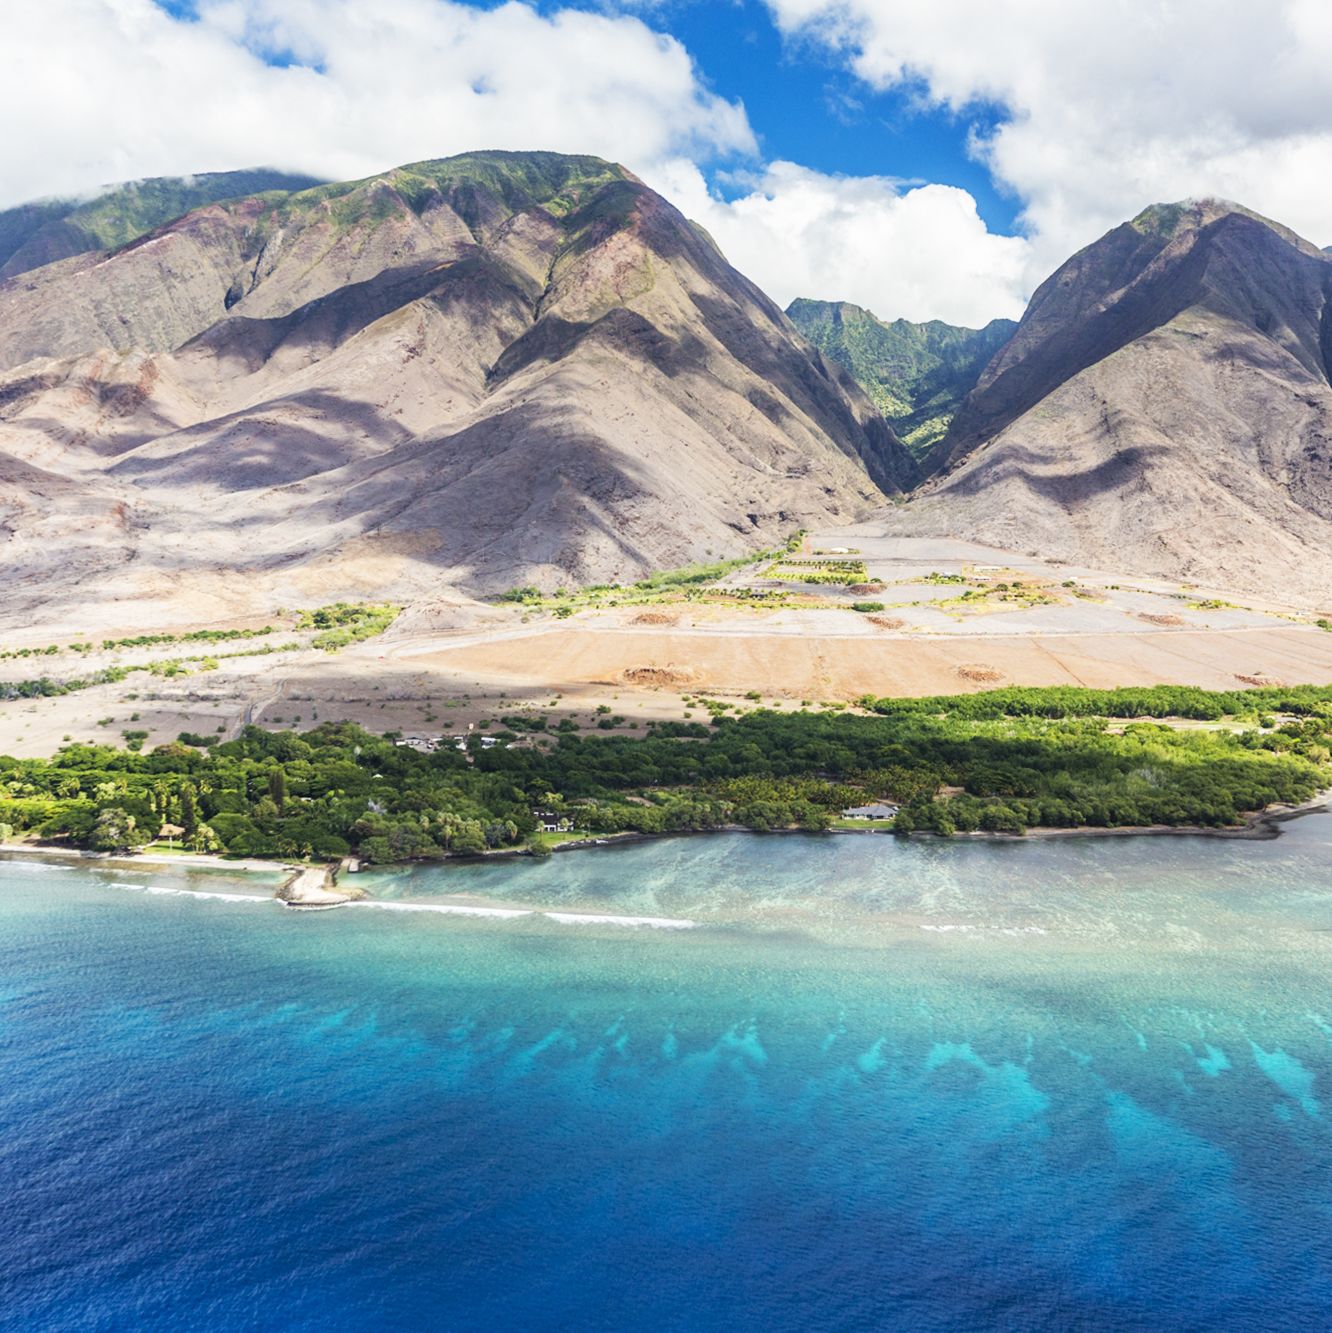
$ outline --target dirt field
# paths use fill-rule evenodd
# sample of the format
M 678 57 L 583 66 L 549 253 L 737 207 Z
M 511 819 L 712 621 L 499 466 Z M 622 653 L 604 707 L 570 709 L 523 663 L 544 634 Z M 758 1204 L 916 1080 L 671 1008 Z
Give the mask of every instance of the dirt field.
M 332 654 L 310 651 L 221 660 L 216 668 L 170 678 L 138 673 L 119 682 L 52 698 L 0 701 L 0 753 L 44 756 L 68 739 L 119 742 L 123 731 L 147 731 L 146 747 L 184 731 L 232 736 L 246 722 L 306 728 L 321 720 L 350 719 L 381 732 L 454 737 L 483 722 L 498 730 L 505 715 L 538 709 L 588 730 L 609 719 L 633 734 L 651 719 L 708 717 L 693 701 L 700 693 L 738 705 L 798 708 L 874 695 L 960 693 L 1010 684 L 1123 685 L 1183 682 L 1223 690 L 1258 684 L 1332 683 L 1332 636 L 1292 607 L 1195 589 L 1047 565 L 1038 559 L 952 543 L 887 541 L 844 532 L 812 536 L 806 550 L 853 546 L 884 591 L 873 594 L 886 610 L 872 616 L 849 609 L 855 595 L 838 588 L 818 590 L 819 604 L 726 607 L 700 602 L 600 609 L 559 620 L 548 613 L 451 603 L 414 608 L 386 636 Z M 152 650 L 0 660 L 0 681 L 47 675 L 62 681 L 103 666 L 152 659 Z M 0 647 L 59 641 L 59 627 L 28 626 Z M 726 580 L 737 587 L 761 585 L 763 569 Z M 128 626 L 127 630 L 199 628 L 199 614 L 178 625 Z
M 1332 682 L 1332 634 L 1293 626 L 1223 631 L 1131 631 L 1114 634 L 932 636 L 885 633 L 882 637 L 662 631 L 658 632 L 566 628 L 502 642 L 426 652 L 407 659 L 429 673 L 457 673 L 517 692 L 540 689 L 596 695 L 644 689 L 736 696 L 756 687 L 766 700 L 850 700 L 865 694 L 914 695 L 963 692 L 1005 684 L 1072 685 L 1106 688 L 1127 684 L 1189 683 L 1216 689 L 1243 687 L 1242 675 L 1278 683 Z

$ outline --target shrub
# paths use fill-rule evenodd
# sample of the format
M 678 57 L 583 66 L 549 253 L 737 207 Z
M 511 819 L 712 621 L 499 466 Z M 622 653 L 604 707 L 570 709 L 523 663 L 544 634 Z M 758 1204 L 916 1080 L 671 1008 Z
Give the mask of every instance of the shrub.
M 546 729 L 548 719 L 542 715 L 512 714 L 503 716 L 501 720 L 511 732 L 530 731 L 542 731 Z

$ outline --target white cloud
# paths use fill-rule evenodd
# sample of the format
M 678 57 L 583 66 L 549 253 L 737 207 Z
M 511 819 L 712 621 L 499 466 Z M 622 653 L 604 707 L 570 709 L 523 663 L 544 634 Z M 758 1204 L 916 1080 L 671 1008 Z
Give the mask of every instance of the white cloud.
M 344 179 L 369 174 L 401 163 L 482 148 L 546 149 L 604 155 L 640 169 L 679 153 L 705 158 L 756 149 L 744 110 L 704 89 L 683 46 L 632 17 L 565 11 L 545 17 L 520 2 L 487 10 L 436 0 L 201 0 L 197 23 L 173 19 L 148 0 L 44 0 L 7 7 L 0 117 L 15 130 L 0 141 L 0 206 L 47 195 L 83 192 L 103 182 L 268 164 Z M 261 56 L 285 51 L 299 62 L 279 69 Z
M 999 104 L 1009 118 L 976 148 L 997 179 L 1022 198 L 1037 278 L 1074 249 L 1153 202 L 1210 194 L 1236 199 L 1320 241 L 1332 240 L 1332 79 L 1332 7 L 1319 0 L 1106 0 L 1094 6 L 1063 0 L 821 0 L 767 0 L 780 27 L 838 50 L 860 76 L 875 87 L 915 86 L 926 100 L 963 112 L 979 101 Z
M 989 234 L 968 192 L 934 183 L 904 190 L 892 179 L 834 177 L 779 160 L 748 184 L 747 191 L 728 203 L 710 193 L 696 167 L 681 161 L 661 170 L 659 184 L 687 214 L 704 224 L 728 256 L 744 258 L 740 268 L 783 306 L 798 295 L 853 300 L 884 318 L 940 319 L 979 326 L 997 315 L 1016 317 L 1022 312 L 1027 243 L 1022 239 Z
M 783 161 L 755 168 L 742 196 L 727 203 L 705 186 L 701 169 L 729 160 L 755 164 L 759 151 L 743 107 L 709 91 L 682 45 L 615 3 L 598 12 L 572 9 L 543 14 L 516 0 L 492 9 L 434 0 L 199 0 L 197 22 L 175 20 L 150 0 L 44 0 L 7 7 L 0 116 L 19 131 L 0 137 L 0 207 L 36 197 L 90 192 L 100 184 L 149 176 L 271 165 L 343 180 L 407 162 L 481 148 L 543 149 L 597 154 L 623 162 L 709 228 L 732 261 L 784 304 L 796 295 L 853 300 L 883 315 L 979 322 L 1020 309 L 1026 242 L 987 234 L 967 193 L 939 185 L 905 189 L 887 178 L 833 178 Z

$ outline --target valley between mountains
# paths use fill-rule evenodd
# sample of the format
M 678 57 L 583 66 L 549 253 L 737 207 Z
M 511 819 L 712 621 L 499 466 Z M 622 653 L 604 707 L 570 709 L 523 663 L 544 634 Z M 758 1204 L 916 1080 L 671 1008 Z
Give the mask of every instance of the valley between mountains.
M 1022 321 L 974 330 L 885 320 L 851 305 L 809 300 L 783 311 L 728 263 L 709 236 L 624 169 L 595 158 L 480 152 L 335 185 L 259 172 L 135 184 L 84 203 L 53 201 L 0 215 L 0 693 L 0 753 L 46 755 L 63 742 L 142 732 L 155 744 L 184 732 L 350 718 L 375 729 L 437 735 L 535 712 L 610 732 L 706 716 L 711 707 L 843 708 L 863 695 L 958 693 L 1010 684 L 1197 684 L 1217 689 L 1332 681 L 1332 260 L 1311 243 L 1239 206 L 1206 200 L 1150 208 L 1070 259 L 1036 293 Z M 390 607 L 335 645 L 319 645 L 311 611 L 333 605 Z

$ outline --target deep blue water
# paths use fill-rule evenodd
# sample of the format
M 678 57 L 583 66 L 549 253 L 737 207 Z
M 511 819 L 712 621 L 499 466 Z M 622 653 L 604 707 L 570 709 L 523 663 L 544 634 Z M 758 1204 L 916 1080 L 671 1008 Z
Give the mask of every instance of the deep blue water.
M 785 1329 L 1326 1328 L 1332 1306 L 1332 817 L 1313 816 L 1266 845 L 1195 839 L 1077 840 L 1032 845 L 897 843 L 888 838 L 709 837 L 512 864 L 382 875 L 369 881 L 379 900 L 421 906 L 470 894 L 568 913 L 646 915 L 696 923 L 684 929 L 358 908 L 299 915 L 266 901 L 145 889 L 260 895 L 263 880 L 0 862 L 0 1325 L 26 1329 Z

